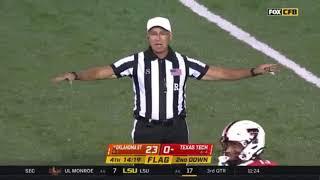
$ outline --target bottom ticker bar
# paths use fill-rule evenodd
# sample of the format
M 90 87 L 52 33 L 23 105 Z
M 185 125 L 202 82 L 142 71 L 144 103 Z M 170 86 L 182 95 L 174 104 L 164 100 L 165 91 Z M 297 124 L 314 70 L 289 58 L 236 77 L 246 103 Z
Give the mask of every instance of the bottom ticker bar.
M 50 175 L 54 176 L 83 175 L 88 175 L 86 176 L 95 175 L 118 175 L 116 176 L 123 175 L 213 175 L 225 176 L 234 175 L 316 175 L 320 176 L 320 166 L 286 166 L 264 167 L 236 167 L 214 166 L 197 166 L 175 165 L 129 165 L 125 166 L 0 166 L 0 175 Z

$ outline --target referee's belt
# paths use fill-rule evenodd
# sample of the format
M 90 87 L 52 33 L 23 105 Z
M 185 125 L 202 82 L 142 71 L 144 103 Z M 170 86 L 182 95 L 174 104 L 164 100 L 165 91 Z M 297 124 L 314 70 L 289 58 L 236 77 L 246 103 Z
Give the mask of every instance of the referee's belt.
M 139 121 L 141 121 L 147 123 L 158 125 L 170 126 L 173 125 L 174 121 L 179 120 L 184 120 L 186 116 L 185 113 L 181 113 L 176 117 L 175 117 L 168 119 L 157 120 L 153 119 L 149 119 L 145 117 L 143 117 L 139 115 L 134 115 L 134 118 Z

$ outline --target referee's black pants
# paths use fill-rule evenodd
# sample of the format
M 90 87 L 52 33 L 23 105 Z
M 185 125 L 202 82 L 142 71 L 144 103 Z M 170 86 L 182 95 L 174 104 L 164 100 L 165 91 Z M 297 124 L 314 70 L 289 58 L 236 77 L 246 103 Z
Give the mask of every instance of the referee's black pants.
M 185 118 L 178 118 L 171 121 L 173 122 L 170 123 L 155 123 L 155 121 L 149 122 L 147 121 L 135 120 L 134 124 L 134 128 L 132 132 L 132 136 L 134 143 L 158 143 L 162 144 L 167 143 L 176 143 L 187 144 L 188 142 L 188 136 L 189 134 L 187 124 Z

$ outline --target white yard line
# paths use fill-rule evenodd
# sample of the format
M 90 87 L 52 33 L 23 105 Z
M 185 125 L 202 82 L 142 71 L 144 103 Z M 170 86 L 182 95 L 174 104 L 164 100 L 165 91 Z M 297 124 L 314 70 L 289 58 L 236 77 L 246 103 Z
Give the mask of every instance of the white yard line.
M 307 81 L 314 84 L 320 88 L 320 78 L 315 75 L 314 74 L 285 56 L 279 52 L 275 50 L 266 44 L 261 42 L 251 35 L 235 25 L 210 11 L 204 6 L 200 4 L 194 0 L 180 0 L 180 2 L 189 8 L 194 12 L 199 15 L 205 18 L 210 22 L 214 23 L 222 29 L 228 32 L 233 36 L 238 39 L 246 43 L 255 49 L 274 59 L 279 63 L 294 71 L 298 75 Z

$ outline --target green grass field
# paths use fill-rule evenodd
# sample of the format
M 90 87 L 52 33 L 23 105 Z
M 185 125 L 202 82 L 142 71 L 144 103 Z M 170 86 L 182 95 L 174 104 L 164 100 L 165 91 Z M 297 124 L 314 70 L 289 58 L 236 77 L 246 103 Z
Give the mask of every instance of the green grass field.
M 1 99 L 0 110 L 0 165 L 104 165 L 106 145 L 110 143 L 131 143 L 132 115 L 133 99 L 132 84 L 130 79 L 83 82 L 77 82 L 70 86 L 67 82 L 57 86 L 50 83 L 50 78 L 62 72 L 82 70 L 89 67 L 109 64 L 118 59 L 146 48 L 145 31 L 146 20 L 154 16 L 165 16 L 171 20 L 174 36 L 172 47 L 178 51 L 212 65 L 219 65 L 229 67 L 252 67 L 261 63 L 274 63 L 275 61 L 237 40 L 213 24 L 196 15 L 177 1 L 138 0 L 134 1 L 116 0 L 69 1 L 57 0 L 0 0 L 0 95 Z M 285 68 L 276 76 L 265 76 L 233 82 L 209 82 L 189 80 L 187 85 L 188 89 L 187 96 L 188 120 L 192 143 L 212 143 L 217 145 L 214 154 L 214 165 L 220 150 L 218 142 L 222 129 L 231 121 L 243 119 L 253 120 L 261 124 L 266 132 L 266 150 L 263 157 L 276 161 L 282 165 L 320 165 L 320 92 L 318 87 L 305 81 L 290 70 Z M 317 0 L 302 1 L 296 0 L 269 1 L 251 0 L 241 1 L 203 0 L 199 2 L 287 56 L 320 77 L 319 54 L 320 30 L 320 6 Z M 267 17 L 267 7 L 298 7 L 300 12 L 300 17 Z

